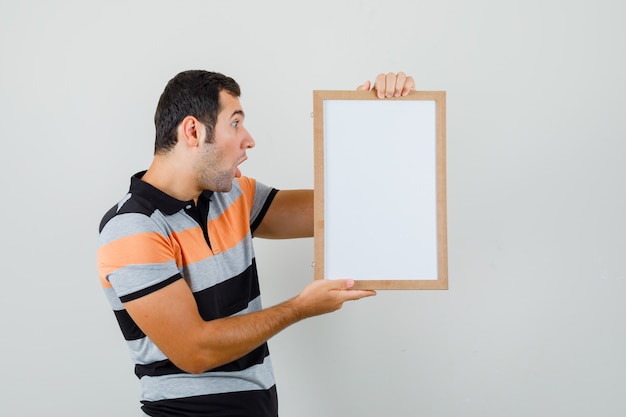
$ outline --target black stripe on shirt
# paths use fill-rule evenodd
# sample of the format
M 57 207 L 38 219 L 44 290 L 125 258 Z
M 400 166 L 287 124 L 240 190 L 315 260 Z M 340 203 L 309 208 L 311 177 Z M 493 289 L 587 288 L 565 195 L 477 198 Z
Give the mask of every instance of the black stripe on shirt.
M 142 410 L 147 414 L 153 417 L 231 417 L 235 416 L 242 417 L 278 417 L 278 404 L 276 387 L 274 386 L 266 390 L 258 390 L 206 395 L 156 401 L 142 401 Z
M 173 276 L 165 280 L 151 286 L 147 287 L 143 289 L 120 297 L 120 301 L 123 303 L 137 299 L 156 291 L 167 286 L 183 277 L 178 273 Z
M 207 373 L 216 372 L 234 372 L 244 370 L 256 365 L 262 364 L 267 356 L 269 356 L 269 349 L 266 342 L 241 358 L 226 364 L 207 371 Z M 146 376 L 153 377 L 176 374 L 186 373 L 168 359 L 146 364 L 135 364 L 135 375 L 139 378 Z
M 114 313 L 124 338 L 127 341 L 137 340 L 142 338 L 146 336 L 145 334 L 134 321 L 130 316 L 126 310 L 114 310 Z
M 194 293 L 199 312 L 202 318 L 207 321 L 230 316 L 247 308 L 248 304 L 260 295 L 260 291 L 257 274 L 256 263 L 253 258 L 251 265 L 239 275 L 201 291 Z

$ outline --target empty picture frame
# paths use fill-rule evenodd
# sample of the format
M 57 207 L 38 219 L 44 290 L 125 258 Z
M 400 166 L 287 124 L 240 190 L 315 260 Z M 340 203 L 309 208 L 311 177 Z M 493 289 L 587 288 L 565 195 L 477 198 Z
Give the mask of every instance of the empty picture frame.
M 374 91 L 339 91 L 317 90 L 313 92 L 314 106 L 314 279 L 355 279 L 357 289 L 448 289 L 446 197 L 445 91 L 413 92 L 403 97 L 379 99 Z

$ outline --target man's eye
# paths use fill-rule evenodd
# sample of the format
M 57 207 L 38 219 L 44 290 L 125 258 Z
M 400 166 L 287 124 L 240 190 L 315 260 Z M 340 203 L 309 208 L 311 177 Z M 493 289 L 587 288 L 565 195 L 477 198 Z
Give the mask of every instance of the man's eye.
M 235 129 L 236 128 L 238 127 L 239 121 L 234 121 L 231 123 L 231 127 L 232 125 Z

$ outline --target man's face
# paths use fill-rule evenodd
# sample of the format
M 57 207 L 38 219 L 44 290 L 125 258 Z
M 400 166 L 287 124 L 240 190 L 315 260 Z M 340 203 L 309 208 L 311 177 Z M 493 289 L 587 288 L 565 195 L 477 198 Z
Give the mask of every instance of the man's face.
M 221 110 L 217 117 L 213 143 L 207 143 L 205 129 L 200 146 L 200 155 L 197 161 L 197 167 L 203 189 L 219 192 L 231 191 L 233 179 L 242 175 L 237 166 L 247 159 L 246 150 L 255 146 L 254 140 L 243 125 L 244 115 L 239 99 L 221 90 L 220 97 Z

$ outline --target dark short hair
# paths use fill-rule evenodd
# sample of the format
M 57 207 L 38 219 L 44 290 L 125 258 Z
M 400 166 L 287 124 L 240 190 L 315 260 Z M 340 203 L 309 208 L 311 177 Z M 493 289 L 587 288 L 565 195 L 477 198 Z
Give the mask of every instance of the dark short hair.
M 219 73 L 200 70 L 190 70 L 181 72 L 169 81 L 160 97 L 154 117 L 156 132 L 154 154 L 167 152 L 177 144 L 177 136 L 176 131 L 178 126 L 186 116 L 194 116 L 206 126 L 208 140 L 213 141 L 214 129 L 218 114 L 221 108 L 219 101 L 219 93 L 223 90 L 236 97 L 240 97 L 240 87 L 234 79 Z

